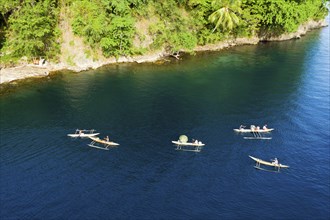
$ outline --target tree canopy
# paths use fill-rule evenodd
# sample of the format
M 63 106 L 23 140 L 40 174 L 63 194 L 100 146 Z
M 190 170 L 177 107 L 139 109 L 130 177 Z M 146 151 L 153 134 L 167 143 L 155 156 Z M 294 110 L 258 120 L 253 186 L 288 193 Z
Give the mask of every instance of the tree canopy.
M 29 0 L 19 4 L 15 1 L 9 1 L 3 6 L 1 14 L 6 26 L 5 39 L 4 45 L 2 49 L 8 53 L 14 58 L 19 58 L 23 56 L 29 57 L 46 56 L 55 57 L 59 52 L 57 41 L 59 37 L 59 33 L 57 25 L 58 21 L 58 6 L 56 0 L 37 1 Z
M 191 0 L 166 0 L 162 1 L 152 0 L 23 0 L 0 0 L 0 50 L 1 60 L 9 59 L 18 59 L 23 56 L 30 58 L 41 56 L 45 56 L 49 59 L 55 59 L 60 52 L 61 35 L 59 25 L 60 19 L 67 19 L 75 35 L 79 36 L 84 39 L 85 44 L 94 50 L 100 50 L 105 57 L 115 56 L 114 57 L 131 55 L 139 52 L 164 48 L 169 52 L 174 53 L 182 50 L 191 51 L 198 45 L 212 43 L 236 36 L 247 36 L 265 34 L 273 35 L 296 31 L 299 25 L 311 19 L 318 20 L 323 18 L 327 15 L 328 11 L 324 0 Z M 151 37 L 151 43 L 143 46 L 138 46 L 134 43 L 137 38 L 146 38 L 146 36 Z M 143 25 L 147 25 L 147 32 L 141 32 L 136 24 L 142 20 L 148 21 Z M 69 16 L 64 17 L 59 13 L 64 6 Z

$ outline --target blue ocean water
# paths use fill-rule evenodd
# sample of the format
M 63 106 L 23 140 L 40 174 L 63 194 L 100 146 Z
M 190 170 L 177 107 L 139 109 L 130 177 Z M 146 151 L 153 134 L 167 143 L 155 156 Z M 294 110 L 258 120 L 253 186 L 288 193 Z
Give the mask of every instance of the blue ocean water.
M 261 219 L 330 219 L 330 131 L 329 26 L 309 33 L 299 40 L 236 47 L 217 52 L 200 53 L 195 56 L 187 56 L 179 61 L 166 62 L 162 64 L 128 64 L 112 65 L 97 70 L 78 73 L 62 72 L 45 79 L 31 81 L 2 92 L 0 99 L 1 114 L 0 165 L 0 219 Z M 94 128 L 104 136 L 109 135 L 111 140 L 120 143 L 119 147 L 104 151 L 88 147 L 89 140 L 83 139 L 72 139 L 66 136 L 77 128 L 84 129 Z M 274 128 L 270 140 L 246 140 L 232 130 L 242 124 L 267 125 Z M 177 151 L 170 142 L 182 134 L 202 141 L 207 144 L 200 153 Z M 254 168 L 255 163 L 247 155 L 267 160 L 277 157 L 281 163 L 291 166 L 278 173 L 261 171 Z

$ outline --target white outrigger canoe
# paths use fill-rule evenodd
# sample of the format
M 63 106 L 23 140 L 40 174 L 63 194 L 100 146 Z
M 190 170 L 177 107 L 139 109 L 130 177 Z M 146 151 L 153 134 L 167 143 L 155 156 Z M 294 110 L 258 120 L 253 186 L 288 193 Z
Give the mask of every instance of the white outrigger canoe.
M 75 138 L 80 137 L 82 138 L 87 137 L 91 137 L 99 135 L 101 133 L 95 133 L 93 132 L 97 130 L 91 129 L 93 130 L 81 130 L 77 129 L 75 133 L 76 134 L 67 134 L 67 136 Z
M 252 124 L 250 129 L 241 128 L 237 129 L 232 129 L 236 132 L 239 133 L 248 134 L 248 133 L 253 135 L 251 136 L 245 136 L 244 139 L 262 139 L 266 140 L 268 139 L 272 139 L 272 137 L 268 137 L 263 134 L 269 134 L 272 130 L 273 132 L 274 128 L 270 128 L 262 129 L 258 128 L 253 125 Z
M 193 142 L 183 142 L 179 140 L 177 141 L 172 141 L 172 143 L 177 145 L 176 149 L 174 150 L 189 151 L 196 152 L 200 152 L 203 146 L 205 146 L 205 144 L 199 141 L 197 143 Z
M 200 147 L 205 146 L 205 144 L 201 142 L 196 143 L 192 143 L 186 142 L 188 143 L 183 143 L 179 141 L 172 141 L 173 144 L 184 146 L 196 146 Z
M 101 139 L 98 137 L 89 137 L 92 141 L 88 146 L 99 149 L 108 150 L 110 149 L 107 149 L 111 146 L 118 146 L 119 144 L 114 142 L 108 141 Z M 94 144 L 98 143 L 104 145 L 104 147 L 98 146 Z
M 256 165 L 254 167 L 258 169 L 264 170 L 266 169 L 261 168 L 260 165 L 262 164 L 267 166 L 271 166 L 272 167 L 277 168 L 277 172 L 278 170 L 279 172 L 280 168 L 289 168 L 289 166 L 281 164 L 277 164 L 272 162 L 265 161 L 255 157 L 249 155 L 249 157 L 255 161 L 256 161 Z M 268 171 L 270 170 L 265 170 Z
M 236 132 L 247 133 L 255 132 L 262 133 L 266 133 L 270 132 L 274 130 L 274 128 L 264 129 L 252 129 L 254 130 L 250 129 L 246 129 L 242 128 L 240 129 L 232 129 Z

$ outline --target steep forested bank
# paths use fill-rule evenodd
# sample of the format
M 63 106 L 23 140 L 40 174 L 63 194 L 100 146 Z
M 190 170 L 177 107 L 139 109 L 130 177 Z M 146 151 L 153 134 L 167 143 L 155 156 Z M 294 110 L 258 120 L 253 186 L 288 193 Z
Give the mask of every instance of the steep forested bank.
M 195 46 L 216 43 L 228 39 L 257 36 L 265 39 L 282 34 L 296 31 L 299 25 L 310 20 L 319 20 L 324 18 L 328 12 L 325 1 L 321 0 L 193 0 L 169 0 L 163 1 L 149 0 L 14 0 L 0 0 L 0 41 L 1 65 L 8 65 L 19 62 L 29 62 L 38 57 L 44 57 L 55 62 L 61 61 L 75 66 L 74 57 L 81 52 L 84 56 L 93 60 L 98 60 L 104 58 L 137 55 L 159 50 L 165 51 L 173 54 L 181 50 L 193 52 Z

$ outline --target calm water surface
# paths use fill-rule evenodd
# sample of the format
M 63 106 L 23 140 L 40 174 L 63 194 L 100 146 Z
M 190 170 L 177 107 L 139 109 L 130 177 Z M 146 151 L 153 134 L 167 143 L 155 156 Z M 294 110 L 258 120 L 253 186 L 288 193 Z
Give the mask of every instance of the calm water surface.
M 0 219 L 229 219 L 330 219 L 330 177 L 329 122 L 330 116 L 329 65 L 329 27 L 311 33 L 299 40 L 238 47 L 211 53 L 205 53 L 164 64 L 122 64 L 76 74 L 63 72 L 52 77 L 27 83 L 2 94 L 0 98 L 1 115 L 0 176 Z M 109 135 L 111 140 L 121 143 L 119 147 L 104 151 L 88 147 L 89 140 L 83 139 L 71 139 L 66 136 L 77 128 L 93 128 L 101 132 L 101 136 Z M 252 124 L 261 125 L 265 124 L 276 129 L 272 134 L 273 140 L 246 140 L 231 130 L 242 124 Z M 200 153 L 176 151 L 170 140 L 177 139 L 181 133 L 201 140 L 207 144 Z M 276 157 L 291 168 L 277 173 L 256 170 L 248 154 L 267 160 Z

